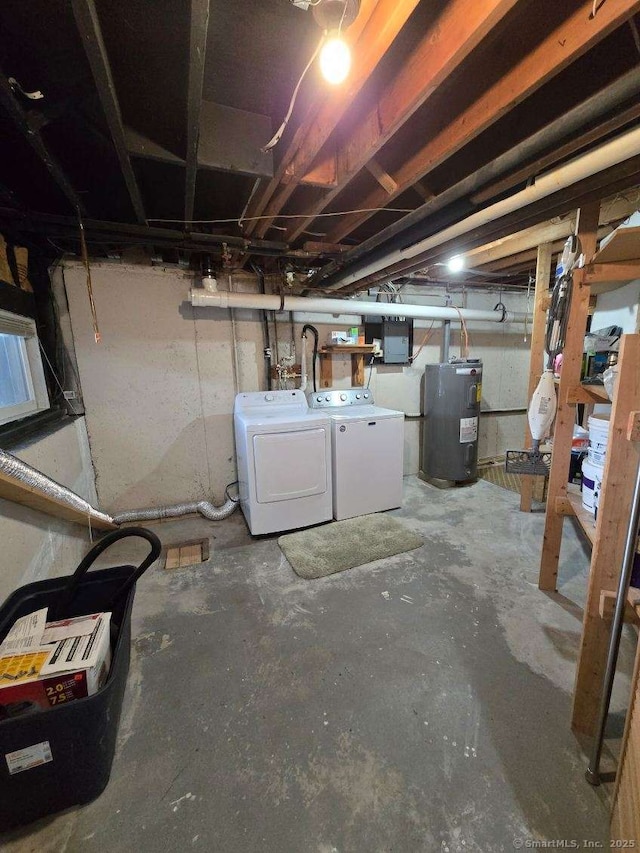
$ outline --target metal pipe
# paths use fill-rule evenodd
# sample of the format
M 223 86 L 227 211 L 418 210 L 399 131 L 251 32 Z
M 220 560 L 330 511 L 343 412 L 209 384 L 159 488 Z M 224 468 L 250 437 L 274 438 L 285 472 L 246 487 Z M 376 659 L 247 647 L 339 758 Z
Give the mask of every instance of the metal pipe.
M 640 517 L 640 465 L 638 465 L 626 538 L 613 619 L 603 689 L 599 711 L 598 722 L 590 762 L 586 772 L 586 779 L 591 785 L 598 786 L 600 782 L 600 764 L 605 734 L 605 730 L 611 699 L 622 632 L 627 596 L 634 564 Z
M 0 472 L 27 486 L 52 498 L 61 503 L 82 513 L 90 520 L 104 524 L 110 525 L 115 522 L 110 516 L 96 509 L 89 503 L 67 487 L 63 486 L 6 451 L 0 450 Z
M 234 387 L 234 391 L 237 395 L 240 389 L 239 384 L 240 375 L 239 370 L 239 364 L 237 346 L 237 340 L 234 309 L 230 306 L 229 310 L 231 326 L 232 347 L 233 355 L 232 363 L 233 367 Z M 228 285 L 231 292 L 233 285 L 231 273 L 228 277 Z
M 451 327 L 451 321 L 446 319 L 443 323 L 443 332 L 442 355 L 442 362 L 445 363 L 449 361 L 450 353 Z
M 225 519 L 233 513 L 238 503 L 230 498 L 219 508 L 209 501 L 200 501 L 153 508 L 126 511 L 115 515 L 113 521 L 117 524 L 144 521 L 149 521 L 180 517 L 184 515 L 198 513 L 209 520 L 216 521 Z
M 331 283 L 323 282 L 327 289 L 334 290 L 357 282 L 384 269 L 419 256 L 450 241 L 463 236 L 482 226 L 523 208 L 635 156 L 640 153 L 640 126 L 629 131 L 548 173 L 538 177 L 530 186 L 453 224 L 428 237 L 411 243 L 409 238 L 400 236 L 401 248 L 387 250 L 383 257 L 369 263 L 354 272 L 339 273 L 331 277 Z
M 357 316 L 379 316 L 381 311 L 380 303 L 357 300 L 331 299 L 263 294 L 220 291 L 213 293 L 200 289 L 191 289 L 191 305 L 202 307 L 231 308 L 244 308 L 277 311 L 297 311 L 307 313 L 342 314 Z M 511 322 L 532 322 L 532 316 L 522 312 L 507 312 L 504 316 L 502 311 L 416 305 L 405 303 L 389 303 L 384 305 L 384 315 L 395 317 L 407 317 L 418 319 L 460 321 L 460 316 L 466 321 Z

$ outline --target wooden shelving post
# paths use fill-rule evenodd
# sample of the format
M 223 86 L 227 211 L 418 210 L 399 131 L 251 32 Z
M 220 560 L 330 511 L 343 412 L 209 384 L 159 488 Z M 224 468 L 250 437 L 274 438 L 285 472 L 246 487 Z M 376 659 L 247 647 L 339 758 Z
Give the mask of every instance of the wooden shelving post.
M 527 400 L 529 402 L 539 381 L 543 364 L 546 322 L 549 288 L 551 274 L 552 244 L 548 242 L 538 247 L 537 255 L 535 293 L 531 339 L 530 367 L 529 382 Z M 521 493 L 520 510 L 524 512 L 531 512 L 534 486 L 542 478 L 525 475 L 521 475 Z M 525 448 L 530 448 L 532 439 L 527 420 L 525 431 Z
M 615 398 L 612 409 L 606 458 L 594 540 L 581 644 L 577 668 L 573 707 L 572 726 L 576 732 L 592 735 L 596 723 L 605 670 L 611 623 L 600 616 L 600 601 L 602 592 L 614 592 L 617 588 L 638 460 L 636 446 L 627 439 L 630 412 L 640 409 L 640 335 L 624 335 L 620 349 L 619 368 Z

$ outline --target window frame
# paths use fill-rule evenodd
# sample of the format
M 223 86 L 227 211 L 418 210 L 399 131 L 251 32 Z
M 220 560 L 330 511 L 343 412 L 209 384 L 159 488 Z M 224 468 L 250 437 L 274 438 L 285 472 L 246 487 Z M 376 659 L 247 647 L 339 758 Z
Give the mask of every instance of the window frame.
M 22 340 L 21 350 L 22 362 L 29 387 L 30 400 L 10 406 L 0 407 L 0 429 L 28 417 L 49 410 L 51 405 L 48 393 L 36 323 L 33 318 L 8 310 L 0 309 L 0 333 L 16 337 Z

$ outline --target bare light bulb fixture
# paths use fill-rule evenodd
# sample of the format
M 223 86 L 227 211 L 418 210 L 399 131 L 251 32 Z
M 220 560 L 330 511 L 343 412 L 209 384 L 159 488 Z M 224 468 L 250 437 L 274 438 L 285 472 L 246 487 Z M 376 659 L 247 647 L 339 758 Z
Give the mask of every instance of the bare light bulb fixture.
M 326 81 L 333 85 L 339 85 L 347 78 L 351 65 L 351 54 L 349 46 L 337 31 L 329 33 L 320 53 L 320 69 Z
M 320 53 L 320 66 L 321 72 L 326 81 L 333 85 L 340 85 L 347 77 L 351 67 L 351 52 L 343 34 L 358 15 L 360 4 L 359 0 L 321 0 L 313 6 L 313 14 L 316 21 L 325 32 L 325 40 Z
M 463 256 L 458 255 L 453 257 L 447 262 L 447 266 L 450 272 L 455 273 L 459 273 L 464 269 L 465 263 Z

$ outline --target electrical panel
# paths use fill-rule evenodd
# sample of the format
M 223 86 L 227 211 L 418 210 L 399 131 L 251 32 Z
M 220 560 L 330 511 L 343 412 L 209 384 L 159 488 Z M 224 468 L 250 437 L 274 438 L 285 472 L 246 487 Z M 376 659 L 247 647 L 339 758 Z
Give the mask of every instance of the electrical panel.
M 409 364 L 413 346 L 413 321 L 409 319 L 396 320 L 383 317 L 374 317 L 365 320 L 365 343 L 369 344 L 379 339 L 382 352 L 382 356 L 375 359 L 376 363 L 391 364 Z

